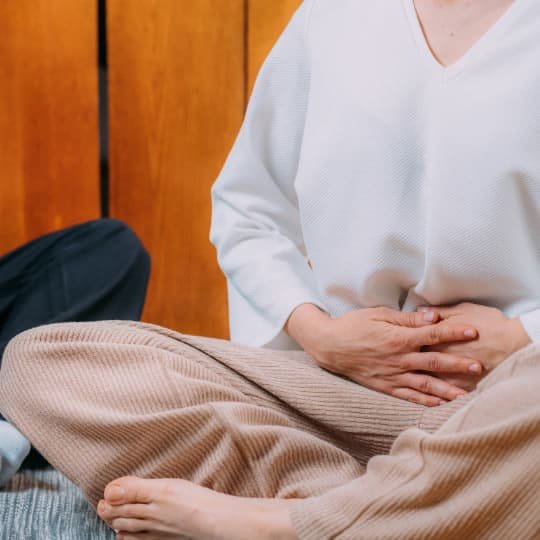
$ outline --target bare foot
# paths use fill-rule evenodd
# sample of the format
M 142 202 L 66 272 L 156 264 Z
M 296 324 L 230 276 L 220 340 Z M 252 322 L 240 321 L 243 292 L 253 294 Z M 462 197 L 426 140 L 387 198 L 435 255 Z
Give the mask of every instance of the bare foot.
M 255 538 L 262 540 L 292 540 L 296 538 L 288 511 L 290 501 L 275 499 L 254 499 L 237 497 L 216 492 L 184 480 L 176 479 L 142 479 L 135 477 L 123 477 L 112 482 L 105 488 L 104 499 L 99 502 L 97 510 L 100 517 L 112 528 L 118 531 L 118 540 L 156 540 L 187 537 L 204 540 L 251 540 Z

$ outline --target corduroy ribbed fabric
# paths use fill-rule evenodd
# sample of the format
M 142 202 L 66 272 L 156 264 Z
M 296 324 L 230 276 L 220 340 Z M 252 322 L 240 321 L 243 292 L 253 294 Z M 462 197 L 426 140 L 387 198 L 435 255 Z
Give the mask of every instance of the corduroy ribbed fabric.
M 513 355 L 486 377 L 478 386 L 476 396 L 432 434 L 416 428 L 407 430 L 397 438 L 389 456 L 377 456 L 370 461 L 364 474 L 355 480 L 322 495 L 295 502 L 292 511 L 293 522 L 300 538 L 313 540 L 331 538 L 362 540 L 372 539 L 413 540 L 431 539 L 444 540 L 480 539 L 501 540 L 531 540 L 540 538 L 540 396 L 538 389 L 540 382 L 540 345 L 532 344 Z
M 509 530 L 519 531 L 519 538 L 535 538 L 540 521 L 534 510 L 539 494 L 540 417 L 537 390 L 540 379 L 540 350 L 536 344 L 519 352 L 486 377 L 476 391 L 438 408 L 424 408 L 365 388 L 321 369 L 303 351 L 276 351 L 235 345 L 226 341 L 185 335 L 151 325 L 122 322 L 52 324 L 23 333 L 8 344 L 0 377 L 0 409 L 55 467 L 77 484 L 95 506 L 107 482 L 129 473 L 145 477 L 180 477 L 229 494 L 257 497 L 301 498 L 293 506 L 293 522 L 300 538 L 510 538 Z

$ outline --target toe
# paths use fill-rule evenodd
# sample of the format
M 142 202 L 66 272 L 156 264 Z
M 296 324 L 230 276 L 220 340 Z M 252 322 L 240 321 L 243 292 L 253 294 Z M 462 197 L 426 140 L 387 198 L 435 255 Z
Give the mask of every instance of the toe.
M 106 520 L 109 518 L 111 512 L 112 506 L 104 500 L 100 500 L 98 504 L 96 509 L 97 513 L 101 519 Z
M 124 518 L 115 518 L 111 520 L 110 525 L 115 530 L 124 532 L 129 533 L 141 533 L 149 530 L 149 523 L 145 520 L 138 519 Z
M 145 519 L 151 519 L 153 514 L 153 506 L 146 504 L 111 505 L 107 501 L 101 500 L 98 505 L 97 510 L 98 515 L 105 521 L 109 522 L 113 519 L 122 517 L 126 518 Z
M 117 540 L 163 540 L 163 536 L 157 536 L 151 533 L 138 533 L 119 532 L 117 535 Z
M 152 501 L 149 494 L 148 481 L 137 477 L 125 477 L 114 480 L 105 487 L 104 497 L 108 503 L 115 505 L 133 503 L 148 503 Z

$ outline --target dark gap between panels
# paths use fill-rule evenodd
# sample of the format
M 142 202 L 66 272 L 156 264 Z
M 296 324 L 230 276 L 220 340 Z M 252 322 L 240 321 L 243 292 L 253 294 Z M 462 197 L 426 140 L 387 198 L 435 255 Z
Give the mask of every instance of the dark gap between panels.
M 100 189 L 101 217 L 109 217 L 109 127 L 108 104 L 108 84 L 107 21 L 106 0 L 98 0 L 97 5 L 98 11 L 97 15 L 98 21 L 98 103 L 99 125 L 99 155 Z

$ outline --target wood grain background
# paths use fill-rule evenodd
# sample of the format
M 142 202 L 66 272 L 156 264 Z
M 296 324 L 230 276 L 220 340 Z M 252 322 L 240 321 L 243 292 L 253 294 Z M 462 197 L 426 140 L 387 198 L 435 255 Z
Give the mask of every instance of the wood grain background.
M 3 28 L 0 42 L 0 254 L 41 234 L 99 216 L 98 132 L 96 51 L 97 29 L 95 0 L 19 0 L 0 2 L 0 19 Z
M 240 126 L 246 102 L 261 63 L 301 0 L 107 0 L 107 21 L 109 94 L 110 216 L 125 220 L 139 235 L 152 256 L 152 276 L 143 319 L 188 333 L 228 337 L 225 279 L 217 266 L 215 251 L 208 240 L 210 220 L 210 188 L 220 170 Z M 100 204 L 98 147 L 97 0 L 19 0 L 0 3 L 0 18 L 5 29 L 0 48 L 0 254 L 39 235 L 82 221 L 98 217 Z
M 301 0 L 249 0 L 247 8 L 247 73 L 246 73 L 249 91 L 251 91 L 254 81 L 262 63 L 281 32 L 284 28 L 297 7 L 301 4 Z

